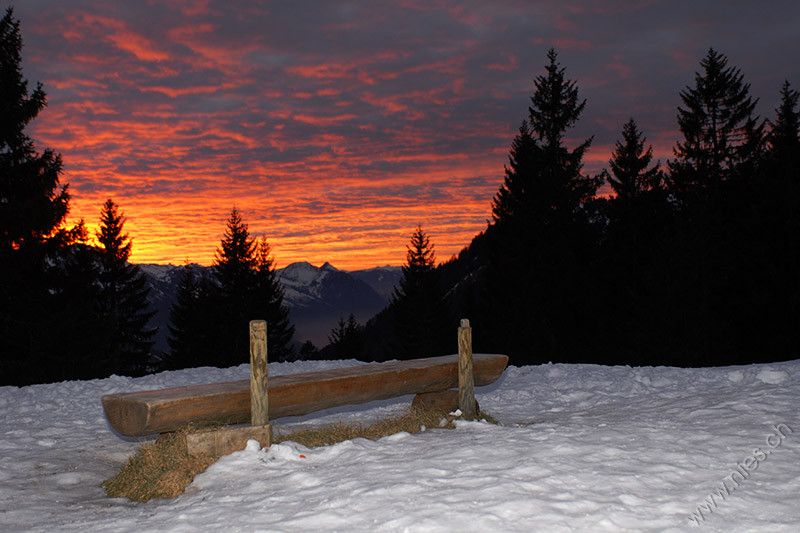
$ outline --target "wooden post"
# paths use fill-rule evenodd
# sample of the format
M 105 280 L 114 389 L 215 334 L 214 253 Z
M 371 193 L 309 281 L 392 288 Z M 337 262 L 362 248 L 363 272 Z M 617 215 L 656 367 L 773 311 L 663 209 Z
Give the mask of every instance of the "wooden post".
M 269 421 L 268 398 L 268 375 L 267 352 L 267 326 L 265 320 L 252 320 L 250 324 L 250 353 L 251 375 L 250 385 L 251 393 L 251 426 L 257 426 L 267 425 Z
M 272 432 L 269 424 L 268 391 L 267 336 L 267 323 L 263 320 L 254 320 L 249 323 L 251 377 L 250 382 L 250 414 L 251 426 L 235 428 L 228 427 L 187 434 L 186 438 L 187 450 L 190 455 L 206 454 L 215 457 L 231 453 L 245 448 L 248 440 L 253 439 L 258 441 L 262 447 L 269 447 L 272 440 Z
M 459 397 L 459 408 L 465 417 L 476 416 L 474 389 L 472 351 L 472 332 L 468 319 L 462 319 L 460 327 L 458 331 L 458 346 L 459 350 L 458 365 Z

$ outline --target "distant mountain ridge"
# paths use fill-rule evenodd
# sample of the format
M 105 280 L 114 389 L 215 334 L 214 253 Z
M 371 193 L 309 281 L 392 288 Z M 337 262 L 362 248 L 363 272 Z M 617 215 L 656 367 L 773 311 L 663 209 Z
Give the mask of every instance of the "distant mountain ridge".
M 349 272 L 339 270 L 326 261 L 320 268 L 307 262 L 296 262 L 275 271 L 285 291 L 285 303 L 290 311 L 290 318 L 296 329 L 295 340 L 299 345 L 310 339 L 319 349 L 328 343 L 328 336 L 340 318 L 346 318 L 352 313 L 359 322 L 363 323 L 383 309 L 389 302 L 392 292 L 402 276 L 402 268 L 387 266 Z M 155 352 L 168 352 L 169 312 L 176 299 L 177 288 L 183 271 L 188 268 L 194 270 L 198 274 L 211 268 L 195 264 L 178 266 L 170 265 L 140 264 L 139 266 L 146 276 L 151 290 L 149 299 L 156 314 L 149 325 L 158 328 L 154 348 Z

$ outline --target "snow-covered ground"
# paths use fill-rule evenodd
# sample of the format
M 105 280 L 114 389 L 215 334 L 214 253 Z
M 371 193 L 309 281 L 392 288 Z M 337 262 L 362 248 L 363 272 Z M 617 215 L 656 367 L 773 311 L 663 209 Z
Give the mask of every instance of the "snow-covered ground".
M 357 440 L 312 450 L 287 442 L 262 451 L 255 447 L 224 457 L 197 478 L 182 497 L 140 504 L 107 498 L 99 483 L 116 472 L 139 443 L 115 434 L 106 423 L 99 398 L 108 393 L 248 378 L 248 367 L 190 369 L 133 379 L 114 376 L 107 379 L 22 387 L 0 387 L 0 531 L 419 531 L 683 531 L 704 528 L 714 531 L 800 531 L 800 361 L 775 364 L 701 369 L 610 367 L 560 364 L 508 369 L 497 383 L 477 390 L 481 407 L 501 420 L 501 426 L 475 422 L 459 423 L 456 430 L 432 429 L 417 435 L 399 434 L 376 441 Z M 400 399 L 276 421 L 279 429 L 344 420 L 371 420 L 402 412 L 410 398 Z M 354 361 L 271 364 L 272 375 L 359 364 Z

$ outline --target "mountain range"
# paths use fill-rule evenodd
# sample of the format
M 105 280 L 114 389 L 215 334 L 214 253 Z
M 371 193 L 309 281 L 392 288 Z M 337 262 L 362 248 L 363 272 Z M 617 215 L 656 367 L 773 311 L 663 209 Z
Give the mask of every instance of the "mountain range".
M 310 340 L 318 349 L 328 344 L 329 335 L 340 319 L 347 319 L 351 312 L 358 322 L 363 324 L 388 305 L 393 291 L 402 276 L 402 268 L 387 266 L 350 272 L 337 269 L 328 263 L 318 267 L 306 262 L 296 262 L 275 271 L 285 291 L 284 302 L 290 310 L 290 319 L 296 328 L 294 341 L 298 345 Z M 211 268 L 195 264 L 179 266 L 169 265 L 143 264 L 139 265 L 146 277 L 150 290 L 149 298 L 152 310 L 156 313 L 150 323 L 150 327 L 157 328 L 153 350 L 158 354 L 169 351 L 167 340 L 168 336 L 169 312 L 176 299 L 177 289 L 182 273 L 185 269 L 192 269 L 198 274 Z

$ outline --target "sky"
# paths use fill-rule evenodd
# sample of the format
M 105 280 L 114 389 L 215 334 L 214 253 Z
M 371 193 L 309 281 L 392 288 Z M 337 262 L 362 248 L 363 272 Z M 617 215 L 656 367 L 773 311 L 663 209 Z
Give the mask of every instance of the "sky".
M 762 118 L 773 118 L 784 79 L 800 88 L 800 3 L 794 1 L 678 0 L 604 1 L 346 2 L 337 0 L 280 2 L 193 0 L 111 2 L 105 0 L 18 0 L 14 6 L 23 37 L 23 73 L 31 88 L 41 81 L 48 96 L 48 106 L 27 129 L 39 149 L 52 148 L 64 156 L 63 181 L 72 193 L 70 223 L 83 218 L 92 234 L 96 231 L 103 202 L 111 197 L 127 217 L 125 228 L 133 240 L 133 263 L 211 264 L 233 206 L 240 211 L 252 235 L 265 235 L 280 268 L 298 260 L 350 270 L 404 262 L 407 242 L 418 223 L 429 234 L 439 261 L 448 260 L 486 227 L 512 140 L 527 112 L 535 76 L 543 74 L 550 46 L 587 103 L 579 123 L 567 134 L 569 147 L 595 136 L 583 170 L 592 175 L 605 167 L 625 121 L 634 117 L 662 164 L 670 157 L 678 135 L 676 117 L 680 91 L 693 84 L 696 70 L 710 47 L 718 51 L 743 72 Z

